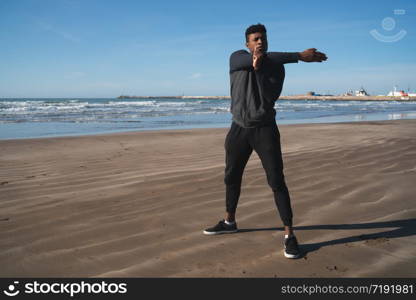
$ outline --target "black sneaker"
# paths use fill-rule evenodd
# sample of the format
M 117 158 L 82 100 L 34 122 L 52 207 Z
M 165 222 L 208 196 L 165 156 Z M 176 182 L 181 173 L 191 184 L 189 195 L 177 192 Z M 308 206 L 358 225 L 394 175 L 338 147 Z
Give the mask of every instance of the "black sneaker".
M 299 249 L 298 243 L 296 237 L 293 235 L 292 235 L 287 238 L 285 236 L 284 241 L 284 255 L 286 258 L 290 258 L 292 259 L 297 258 L 299 257 L 301 253 Z
M 225 220 L 221 220 L 218 224 L 213 227 L 205 229 L 203 232 L 206 235 L 213 235 L 227 233 L 234 233 L 238 231 L 237 227 L 237 223 L 235 221 L 233 224 L 229 225 L 225 223 Z

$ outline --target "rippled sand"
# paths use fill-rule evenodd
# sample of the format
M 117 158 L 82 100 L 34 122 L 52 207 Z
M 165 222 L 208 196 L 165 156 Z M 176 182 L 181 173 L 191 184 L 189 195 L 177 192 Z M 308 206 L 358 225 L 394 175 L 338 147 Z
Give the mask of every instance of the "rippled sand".
M 310 277 L 416 277 L 416 120 L 397 120 L 393 121 L 296 125 L 280 125 L 286 179 L 292 198 L 295 232 L 306 255 L 298 260 L 285 259 L 282 253 L 282 227 L 265 174 L 257 154 L 253 152 L 245 172 L 237 216 L 240 232 L 232 235 L 204 236 L 201 230 L 216 223 L 224 216 L 224 138 L 229 128 L 154 131 L 88 136 L 0 141 L 0 277 Z

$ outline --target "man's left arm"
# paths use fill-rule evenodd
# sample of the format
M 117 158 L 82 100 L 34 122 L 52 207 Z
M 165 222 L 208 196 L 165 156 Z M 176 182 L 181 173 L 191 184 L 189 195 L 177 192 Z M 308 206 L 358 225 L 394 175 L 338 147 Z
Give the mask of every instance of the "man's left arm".
M 267 52 L 267 57 L 272 61 L 279 64 L 292 63 L 296 63 L 300 60 L 306 62 L 319 62 L 326 61 L 327 57 L 325 53 L 320 52 L 315 48 L 311 48 L 301 52 Z
M 300 58 L 299 52 L 267 52 L 266 57 L 272 61 L 273 63 L 280 64 L 293 63 L 297 63 Z

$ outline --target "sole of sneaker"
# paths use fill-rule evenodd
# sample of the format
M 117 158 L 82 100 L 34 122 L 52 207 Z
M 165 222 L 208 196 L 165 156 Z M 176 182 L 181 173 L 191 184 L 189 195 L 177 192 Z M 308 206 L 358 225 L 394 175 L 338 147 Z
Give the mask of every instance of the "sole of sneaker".
M 290 254 L 285 251 L 284 252 L 284 256 L 287 258 L 294 259 L 299 257 L 300 255 L 301 254 L 294 255 L 296 254 Z
M 235 233 L 239 230 L 238 229 L 236 230 L 228 231 L 224 231 L 212 232 L 204 230 L 203 233 L 206 235 L 216 235 L 220 234 Z

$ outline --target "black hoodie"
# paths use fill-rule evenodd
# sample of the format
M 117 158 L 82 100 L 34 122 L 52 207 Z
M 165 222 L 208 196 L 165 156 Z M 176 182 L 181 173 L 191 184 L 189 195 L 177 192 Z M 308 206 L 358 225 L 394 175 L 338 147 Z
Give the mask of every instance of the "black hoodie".
M 233 116 L 232 120 L 242 127 L 249 128 L 257 127 L 275 122 L 275 118 L 276 112 L 274 108 L 275 102 L 280 95 L 285 77 L 285 70 L 283 64 L 288 63 L 297 63 L 299 59 L 299 52 L 267 52 L 259 69 L 255 71 L 252 65 L 252 54 L 244 50 L 239 50 L 231 54 L 230 59 L 231 106 L 230 110 Z

